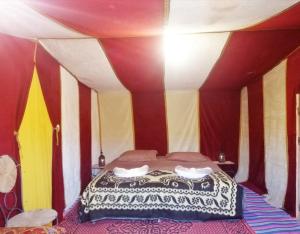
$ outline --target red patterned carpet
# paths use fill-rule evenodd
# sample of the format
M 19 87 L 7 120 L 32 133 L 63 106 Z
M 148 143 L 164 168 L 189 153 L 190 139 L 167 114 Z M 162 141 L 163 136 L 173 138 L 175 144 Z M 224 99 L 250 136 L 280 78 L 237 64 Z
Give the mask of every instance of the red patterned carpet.
M 167 221 L 147 220 L 143 221 L 125 220 L 113 220 L 99 221 L 95 223 L 89 223 L 89 222 L 80 224 L 78 221 L 77 206 L 76 206 L 66 215 L 66 219 L 61 223 L 57 226 L 64 227 L 67 231 L 67 233 L 74 233 L 81 234 L 79 233 L 100 234 L 180 234 L 184 233 L 199 234 L 203 233 L 204 234 L 250 234 L 255 233 L 247 224 L 244 220 L 224 221 L 195 222 L 183 222 Z

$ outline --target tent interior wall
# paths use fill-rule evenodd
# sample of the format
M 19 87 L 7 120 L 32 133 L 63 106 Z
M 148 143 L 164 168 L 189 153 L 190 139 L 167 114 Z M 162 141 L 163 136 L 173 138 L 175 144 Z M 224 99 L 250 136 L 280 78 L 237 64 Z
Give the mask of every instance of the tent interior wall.
M 109 163 L 126 150 L 141 149 L 155 149 L 162 156 L 170 152 L 183 151 L 201 152 L 216 161 L 221 152 L 225 153 L 226 159 L 235 162 L 239 168 L 235 179 L 263 194 L 267 194 L 266 199 L 271 205 L 284 208 L 292 217 L 296 215 L 297 200 L 296 113 L 296 94 L 300 94 L 300 4 L 291 0 L 274 4 L 274 11 L 253 13 L 263 17 L 251 21 L 251 15 L 245 15 L 249 22 L 240 22 L 237 16 L 222 25 L 183 24 L 177 17 L 178 8 L 184 5 L 180 0 L 168 1 L 124 1 L 122 6 L 115 1 L 109 4 L 106 0 L 93 6 L 93 1 L 74 1 L 72 6 L 67 0 L 53 1 L 18 0 L 0 3 L 0 155 L 8 154 L 21 165 L 18 181 L 14 189 L 18 197 L 18 206 L 28 210 L 39 208 L 53 208 L 58 211 L 60 221 L 63 217 L 63 212 L 72 206 L 91 179 L 91 166 L 97 163 L 101 149 Z M 180 33 L 162 33 L 166 23 L 171 27 L 179 23 Z M 189 58 L 179 53 L 182 48 L 192 54 Z M 172 37 L 175 47 L 165 50 L 170 44 L 167 37 Z M 252 9 L 264 8 L 255 0 Z M 19 13 L 19 18 L 11 16 L 14 10 Z M 101 12 L 105 15 L 101 17 L 97 12 Z

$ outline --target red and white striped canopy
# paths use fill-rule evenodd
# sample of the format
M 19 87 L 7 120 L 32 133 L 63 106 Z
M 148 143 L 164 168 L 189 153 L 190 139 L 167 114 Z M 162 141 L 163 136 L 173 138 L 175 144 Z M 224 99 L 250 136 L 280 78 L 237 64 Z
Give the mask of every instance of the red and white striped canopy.
M 300 7 L 299 0 L 273 0 L 271 5 L 269 0 L 155 0 L 148 1 L 130 0 L 11 0 L 2 0 L 0 4 L 0 32 L 6 34 L 38 41 L 61 65 L 82 82 L 90 87 L 99 91 L 113 90 L 148 91 L 176 89 L 239 89 L 250 80 L 264 74 L 297 47 L 300 42 L 300 26 Z

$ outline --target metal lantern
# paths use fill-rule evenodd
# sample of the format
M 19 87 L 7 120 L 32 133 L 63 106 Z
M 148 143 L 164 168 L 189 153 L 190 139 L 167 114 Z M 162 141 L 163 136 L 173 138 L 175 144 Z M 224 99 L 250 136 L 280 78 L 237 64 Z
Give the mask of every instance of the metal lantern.
M 105 156 L 104 156 L 102 151 L 101 150 L 100 156 L 98 158 L 98 162 L 99 168 L 104 168 L 105 166 Z
M 220 152 L 218 160 L 220 161 L 218 162 L 225 162 L 226 161 L 225 157 L 225 153 L 224 152 Z

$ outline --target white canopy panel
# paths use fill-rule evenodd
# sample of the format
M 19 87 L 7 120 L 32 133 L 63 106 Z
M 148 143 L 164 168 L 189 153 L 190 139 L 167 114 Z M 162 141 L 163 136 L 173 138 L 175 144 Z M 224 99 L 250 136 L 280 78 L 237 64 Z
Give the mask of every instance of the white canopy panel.
M 128 150 L 133 150 L 135 147 L 135 140 L 133 115 L 132 98 L 131 93 L 127 91 L 115 92 L 114 90 L 109 92 L 102 92 L 98 93 L 99 106 L 100 112 L 99 120 L 100 124 L 101 138 L 101 146 L 106 158 L 106 162 L 109 163 L 118 157 L 124 152 Z
M 230 34 L 228 33 L 206 33 L 202 34 L 166 34 L 164 40 L 165 66 L 165 89 L 196 89 L 200 88 L 208 76 L 209 73 L 218 59 Z
M 99 113 L 98 98 L 98 94 L 96 91 L 92 90 L 91 91 L 91 143 L 92 165 L 97 164 L 98 162 L 98 158 L 100 154 L 101 149 L 100 142 L 101 142 L 100 135 L 100 127 L 99 118 L 100 120 Z
M 0 3 L 0 32 L 15 36 L 26 38 L 81 38 L 88 37 L 84 35 L 73 30 L 69 29 L 61 24 L 56 22 L 52 19 L 47 18 L 34 10 L 28 6 L 20 0 L 2 0 Z
M 168 137 L 168 152 L 176 152 L 180 151 L 195 152 L 200 152 L 200 144 L 199 109 L 199 92 L 196 90 L 192 90 L 176 91 L 172 90 L 165 93 L 167 125 Z
M 240 183 L 247 181 L 249 176 L 249 159 L 250 155 L 249 130 L 249 117 L 248 110 L 249 112 L 248 101 L 248 93 L 247 86 L 245 86 L 241 91 L 240 108 L 240 122 L 239 153 L 239 161 L 237 175 L 236 173 L 235 180 Z
M 288 152 L 287 126 L 286 89 L 286 81 L 287 61 L 286 59 L 275 67 L 273 69 L 263 76 L 263 109 L 264 117 L 263 121 L 264 125 L 264 137 L 265 159 L 265 179 L 268 192 L 266 199 L 273 206 L 281 208 L 284 204 L 288 178 Z
M 80 148 L 80 124 L 79 115 L 80 111 L 79 102 L 79 92 L 78 83 L 74 77 L 64 69 L 65 68 L 60 67 L 61 81 L 61 126 L 63 130 L 61 135 L 62 139 L 62 155 L 63 169 L 64 189 L 66 209 L 70 208 L 78 198 L 80 194 L 81 182 L 80 171 L 81 163 L 80 159 L 81 155 Z
M 194 0 L 171 0 L 170 4 L 169 23 L 167 30 L 174 32 L 188 33 L 203 32 L 213 32 L 232 31 L 252 26 L 265 20 L 281 12 L 299 1 L 299 0 L 242 0 L 202 0 L 198 1 Z
M 40 41 L 44 48 L 65 67 L 73 73 L 80 81 L 88 86 L 93 88 L 99 91 L 106 90 L 125 90 L 125 88 L 118 79 L 113 70 L 106 56 L 97 39 L 44 39 Z

